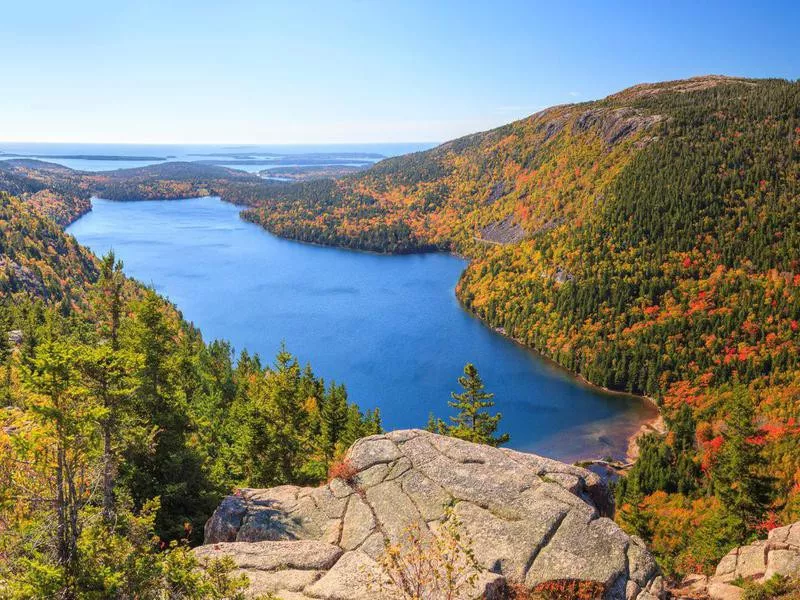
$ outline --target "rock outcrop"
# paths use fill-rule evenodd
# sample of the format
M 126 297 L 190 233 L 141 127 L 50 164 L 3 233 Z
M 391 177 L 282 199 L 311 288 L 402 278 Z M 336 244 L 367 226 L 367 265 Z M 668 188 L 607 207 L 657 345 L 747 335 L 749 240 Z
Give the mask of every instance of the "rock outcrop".
M 515 243 L 521 241 L 525 236 L 525 232 L 522 226 L 515 221 L 514 215 L 510 215 L 501 220 L 490 224 L 480 229 L 477 240 L 502 245 Z
M 743 589 L 733 582 L 748 581 L 762 583 L 775 575 L 796 579 L 800 577 L 800 522 L 771 530 L 766 539 L 756 541 L 748 545 L 734 548 L 720 561 L 713 577 L 691 576 L 684 580 L 682 588 L 675 593 L 676 597 L 706 597 L 712 600 L 737 600 L 743 596 Z
M 273 592 L 285 600 L 374 598 L 376 593 L 364 584 L 365 574 L 377 573 L 386 541 L 394 543 L 402 539 L 410 524 L 424 532 L 436 530 L 449 507 L 472 544 L 476 559 L 485 569 L 469 596 L 491 598 L 508 580 L 532 588 L 547 582 L 596 582 L 609 600 L 652 600 L 661 596 L 663 585 L 654 561 L 641 540 L 623 533 L 609 517 L 614 507 L 603 481 L 589 471 L 534 455 L 479 445 L 418 430 L 405 430 L 361 439 L 347 452 L 347 468 L 343 476 L 315 489 L 284 485 L 269 489 L 247 489 L 225 499 L 205 526 L 205 545 L 194 550 L 201 561 L 230 554 L 239 568 L 250 576 L 252 593 Z

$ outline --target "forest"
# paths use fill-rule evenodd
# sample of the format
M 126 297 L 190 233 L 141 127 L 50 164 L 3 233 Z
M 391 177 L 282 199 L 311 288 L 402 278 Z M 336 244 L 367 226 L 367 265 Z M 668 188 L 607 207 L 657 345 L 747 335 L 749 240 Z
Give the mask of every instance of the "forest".
M 487 323 L 599 386 L 648 396 L 657 403 L 669 427 L 668 435 L 644 438 L 639 461 L 617 487 L 618 521 L 647 540 L 667 573 L 707 572 L 728 549 L 800 516 L 800 82 L 711 77 L 636 86 L 598 101 L 556 106 L 500 128 L 454 140 L 433 149 L 381 161 L 368 170 L 338 178 L 280 184 L 220 167 L 181 163 L 106 174 L 89 174 L 24 162 L 0 171 L 0 180 L 39 213 L 63 220 L 79 215 L 89 194 L 125 199 L 213 194 L 247 207 L 241 216 L 279 235 L 298 240 L 382 252 L 450 251 L 471 259 L 455 291 L 465 307 Z M 40 288 L 63 319 L 82 311 L 73 291 L 96 279 L 91 261 L 80 269 L 60 256 L 81 253 L 42 222 L 26 216 L 16 227 L 50 236 L 60 249 L 49 254 L 31 246 L 25 233 L 5 235 L 21 259 L 5 265 L 0 285 L 13 292 Z M 727 493 L 733 480 L 744 482 L 738 496 Z
M 349 400 L 344 386 L 326 382 L 282 347 L 271 363 L 242 351 L 237 357 L 226 341 L 204 342 L 198 330 L 182 319 L 178 310 L 154 292 L 123 275 L 121 262 L 110 254 L 98 260 L 37 210 L 36 206 L 0 192 L 0 332 L 0 598 L 164 598 L 241 598 L 247 582 L 230 574 L 233 565 L 222 561 L 201 572 L 188 548 L 202 541 L 202 526 L 225 494 L 242 487 L 325 481 L 329 468 L 357 438 L 382 431 L 378 410 L 363 412 Z
M 452 141 L 429 151 L 385 160 L 366 172 L 336 180 L 273 190 L 273 196 L 243 214 L 277 234 L 302 240 L 389 252 L 425 251 L 433 248 L 462 253 L 472 258 L 456 289 L 464 306 L 488 323 L 599 386 L 653 397 L 671 428 L 668 436 L 648 439 L 638 463 L 617 490 L 620 522 L 649 541 L 668 574 L 708 570 L 730 547 L 800 517 L 800 108 L 800 82 L 708 77 L 631 88 L 600 101 L 554 107 L 504 127 Z M 724 489 L 738 479 L 752 483 L 740 498 L 729 498 Z M 491 237 L 499 225 L 522 233 L 506 244 Z

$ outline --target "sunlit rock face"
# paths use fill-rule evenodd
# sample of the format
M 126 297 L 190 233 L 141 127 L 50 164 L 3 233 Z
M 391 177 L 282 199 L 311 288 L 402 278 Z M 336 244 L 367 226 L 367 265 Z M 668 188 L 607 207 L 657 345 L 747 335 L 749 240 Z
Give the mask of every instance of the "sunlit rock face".
M 603 482 L 592 472 L 539 456 L 472 443 L 419 430 L 402 430 L 358 440 L 347 453 L 344 474 L 317 488 L 283 486 L 267 489 L 247 489 L 224 499 L 205 527 L 205 545 L 194 550 L 202 561 L 229 554 L 250 579 L 252 594 L 271 592 L 287 600 L 376 598 L 371 582 L 380 580 L 380 563 L 387 544 L 402 544 L 411 526 L 424 535 L 436 532 L 448 513 L 454 516 L 484 570 L 472 585 L 461 591 L 463 597 L 496 597 L 507 582 L 534 588 L 550 582 L 590 582 L 608 599 L 645 600 L 661 597 L 662 583 L 654 561 L 640 539 L 626 535 L 610 518 L 614 505 Z

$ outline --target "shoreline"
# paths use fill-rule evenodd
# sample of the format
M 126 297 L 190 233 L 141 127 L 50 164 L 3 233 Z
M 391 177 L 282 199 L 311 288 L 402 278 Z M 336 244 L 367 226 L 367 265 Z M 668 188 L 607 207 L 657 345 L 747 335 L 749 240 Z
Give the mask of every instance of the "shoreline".
M 612 396 L 623 397 L 640 402 L 648 412 L 652 410 L 652 414 L 645 415 L 639 421 L 639 428 L 615 438 L 620 442 L 619 446 L 625 448 L 624 459 L 615 459 L 628 468 L 638 458 L 638 441 L 644 434 L 652 432 L 665 433 L 666 429 L 664 421 L 656 402 L 650 397 L 612 389 L 593 383 L 580 374 L 568 369 L 554 360 L 510 335 L 501 327 L 492 326 L 466 307 L 458 296 L 456 283 L 453 290 L 461 310 L 477 320 L 484 326 L 518 346 L 567 378 L 588 389 Z M 205 195 L 174 198 L 151 199 L 157 201 L 189 200 L 215 197 L 225 203 L 242 208 L 238 215 L 241 221 L 253 225 L 276 238 L 305 245 L 383 256 L 390 256 L 416 254 L 438 254 L 443 253 L 468 262 L 472 260 L 463 254 L 450 250 L 418 250 L 405 253 L 394 253 L 352 248 L 294 239 L 278 235 L 257 222 L 242 217 L 242 212 L 253 206 L 230 201 L 219 195 Z M 599 457 L 586 458 L 575 461 L 582 463 L 608 463 Z M 92 209 L 91 200 L 100 199 L 113 202 L 125 202 L 130 200 L 117 200 L 91 195 L 89 213 Z M 85 212 L 69 223 L 64 228 L 78 220 Z
M 656 401 L 651 397 L 612 389 L 593 383 L 580 374 L 572 371 L 555 361 L 507 334 L 503 328 L 490 326 L 482 319 L 466 308 L 459 299 L 459 303 L 465 312 L 499 335 L 511 341 L 520 347 L 536 355 L 536 357 L 585 387 L 602 392 L 609 395 L 629 398 L 639 401 L 645 406 L 653 410 L 654 414 L 641 421 L 638 429 L 626 437 L 626 447 L 624 460 L 619 460 L 620 468 L 627 469 L 637 461 L 639 452 L 638 440 L 647 433 L 657 433 L 662 435 L 667 433 L 666 423 Z M 582 458 L 574 462 L 584 464 L 601 464 L 609 466 L 609 462 L 602 458 Z
M 659 412 L 656 417 L 643 423 L 637 432 L 629 438 L 626 454 L 626 465 L 631 466 L 638 460 L 639 454 L 639 440 L 645 435 L 649 433 L 656 433 L 662 435 L 667 433 L 666 424 L 663 417 Z

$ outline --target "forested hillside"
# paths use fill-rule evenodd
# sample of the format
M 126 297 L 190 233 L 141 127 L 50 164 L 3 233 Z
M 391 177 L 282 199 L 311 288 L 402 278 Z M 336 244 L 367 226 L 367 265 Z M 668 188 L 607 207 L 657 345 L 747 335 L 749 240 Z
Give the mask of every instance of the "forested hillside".
M 467 308 L 489 323 L 596 384 L 655 397 L 673 431 L 666 439 L 653 440 L 619 494 L 624 521 L 650 540 L 658 539 L 667 568 L 683 572 L 710 565 L 724 547 L 778 521 L 796 520 L 800 514 L 800 216 L 800 82 L 709 77 L 631 88 L 601 101 L 556 107 L 503 127 L 450 142 L 430 151 L 387 160 L 362 174 L 280 190 L 259 207 L 244 212 L 246 217 L 281 235 L 303 240 L 397 253 L 437 248 L 465 253 L 473 258 L 456 291 Z M 734 500 L 720 490 L 755 477 Z M 705 524 L 720 537 L 692 535 L 691 524 Z
M 90 194 L 70 180 L 69 175 L 73 172 L 66 167 L 34 160 L 0 160 L 0 192 L 7 192 L 23 199 L 41 214 L 49 218 L 59 225 L 64 226 L 70 223 L 91 209 Z
M 357 175 L 292 184 L 269 184 L 256 177 L 220 167 L 175 163 L 95 175 L 23 161 L 0 171 L 0 185 L 19 193 L 35 211 L 21 219 L 4 237 L 17 254 L 12 261 L 31 271 L 6 267 L 4 289 L 16 293 L 26 288 L 59 303 L 58 314 L 67 315 L 81 303 L 63 299 L 62 287 L 82 288 L 96 266 L 77 271 L 38 248 L 27 248 L 34 227 L 68 253 L 77 252 L 37 215 L 78 215 L 58 194 L 82 197 L 92 193 L 118 199 L 176 198 L 210 193 L 249 207 L 242 216 L 288 238 L 382 252 L 455 251 L 472 258 L 456 289 L 464 306 L 488 323 L 598 385 L 650 396 L 659 403 L 671 433 L 642 439 L 640 460 L 618 488 L 619 520 L 650 542 L 668 573 L 708 569 L 726 551 L 778 523 L 800 519 L 800 82 L 704 77 L 689 80 L 637 86 L 599 101 L 554 107 L 497 129 L 461 138 L 427 151 L 385 160 Z
M 187 544 L 202 541 L 202 526 L 222 497 L 239 487 L 320 482 L 335 459 L 358 438 L 381 431 L 378 412 L 363 413 L 348 400 L 345 387 L 326 383 L 283 348 L 272 363 L 242 352 L 234 361 L 233 349 L 222 340 L 206 344 L 196 329 L 165 299 L 124 276 L 113 254 L 98 260 L 29 203 L 0 192 L 0 598 L 231 598 L 243 583 L 227 575 L 232 565 L 216 563 L 207 575 L 198 571 Z

